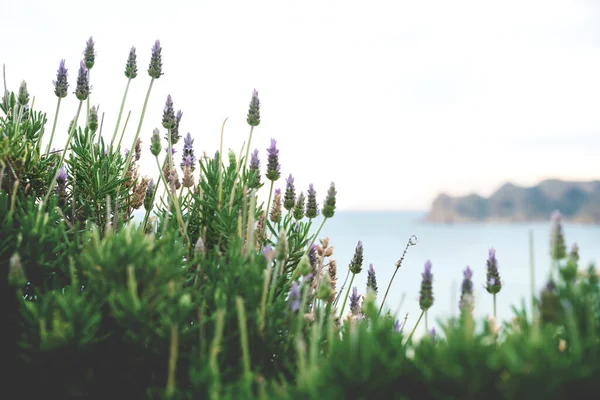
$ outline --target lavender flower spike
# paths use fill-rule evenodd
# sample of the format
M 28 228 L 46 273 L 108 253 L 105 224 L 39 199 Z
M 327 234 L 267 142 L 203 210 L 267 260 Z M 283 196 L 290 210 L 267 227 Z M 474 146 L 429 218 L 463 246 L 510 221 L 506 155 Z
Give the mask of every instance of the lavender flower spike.
M 494 248 L 489 249 L 489 254 L 487 262 L 487 268 L 486 279 L 487 283 L 486 290 L 491 294 L 496 294 L 500 292 L 502 285 L 498 269 L 498 263 L 496 257 L 496 252 Z
M 330 218 L 334 216 L 336 205 L 336 196 L 337 192 L 336 192 L 334 183 L 332 182 L 328 191 L 323 208 L 322 213 L 325 218 Z
M 374 264 L 370 264 L 368 271 L 367 282 L 367 289 L 368 289 L 372 290 L 375 294 L 379 291 L 378 290 L 375 272 L 373 265 Z
M 137 71 L 136 48 L 134 47 L 133 46 L 130 50 L 125 69 L 125 76 L 130 79 L 133 79 L 137 77 L 137 75 L 138 69 Z
M 360 314 L 360 303 L 359 305 L 360 298 L 357 287 L 353 287 L 352 292 L 350 296 L 350 308 L 352 315 L 356 316 Z
M 424 267 L 424 271 L 422 274 L 422 281 L 421 285 L 420 294 L 419 304 L 422 311 L 426 311 L 433 305 L 434 301 L 432 286 L 433 276 L 431 270 L 432 265 L 430 261 L 431 260 L 427 260 Z
M 254 88 L 252 95 L 251 101 L 249 106 L 249 110 L 247 118 L 247 122 L 250 126 L 254 127 L 260 125 L 260 102 L 258 96 L 258 91 Z
M 402 324 L 399 319 L 396 319 L 393 328 L 394 332 L 400 332 L 403 326 L 403 322 Z
M 149 76 L 155 79 L 159 79 L 162 74 L 163 74 L 162 69 L 162 58 L 161 53 L 162 49 L 160 45 L 160 41 L 157 40 L 152 48 L 152 52 L 151 59 L 148 71 Z
M 67 68 L 65 68 L 65 61 L 63 58 L 60 62 L 59 68 L 57 72 L 57 76 L 56 81 L 52 81 L 55 88 L 54 92 L 57 97 L 62 98 L 66 97 L 68 93 L 68 89 L 69 85 L 67 80 L 68 72 Z
M 316 199 L 316 191 L 313 184 L 310 184 L 307 193 L 306 216 L 309 219 L 317 217 L 318 211 L 318 207 Z
M 293 312 L 297 312 L 300 308 L 300 302 L 301 298 L 299 286 L 295 280 L 291 285 L 288 299 L 290 308 Z
M 96 53 L 94 48 L 95 44 L 92 37 L 90 37 L 86 43 L 86 46 L 83 54 L 84 56 L 85 64 L 87 69 L 90 70 L 94 66 Z
M 268 153 L 268 157 L 267 172 L 266 176 L 268 180 L 275 181 L 280 178 L 280 171 L 279 156 L 278 158 L 279 151 L 276 147 L 276 140 L 271 138 L 271 146 L 267 149 Z
M 296 196 L 294 184 L 294 179 L 291 174 L 286 180 L 286 188 L 284 196 L 284 201 L 283 205 L 285 209 L 289 211 L 293 209 L 296 202 Z
M 88 74 L 84 61 L 82 60 L 80 63 L 80 67 L 78 73 L 77 84 L 75 94 L 78 100 L 82 101 L 87 99 L 90 93 L 89 79 Z

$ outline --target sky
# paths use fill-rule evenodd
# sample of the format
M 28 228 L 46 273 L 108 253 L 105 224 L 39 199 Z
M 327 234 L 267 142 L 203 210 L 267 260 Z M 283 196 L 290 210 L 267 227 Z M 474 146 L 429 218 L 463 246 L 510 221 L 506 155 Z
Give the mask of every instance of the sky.
M 153 128 L 161 127 L 162 110 L 168 93 L 183 116 L 179 131 L 193 134 L 196 153 L 213 154 L 218 149 L 221 126 L 226 117 L 224 148 L 239 152 L 250 131 L 245 118 L 253 88 L 258 90 L 261 103 L 261 124 L 255 129 L 250 149 L 259 148 L 263 169 L 271 138 L 278 140 L 282 177 L 274 187 L 285 188 L 285 177 L 292 174 L 299 189 L 306 190 L 312 182 L 322 202 L 331 181 L 336 183 L 339 210 L 426 210 L 440 192 L 459 195 L 475 192 L 487 196 L 507 181 L 528 186 L 547 178 L 587 180 L 600 178 L 597 160 L 600 141 L 600 2 L 590 0 L 500 1 L 288 1 L 101 1 L 89 6 L 74 0 L 31 0 L 5 3 L 0 20 L 5 35 L 0 36 L 0 63 L 5 64 L 8 89 L 16 91 L 24 79 L 35 100 L 34 109 L 47 111 L 50 130 L 57 101 L 52 86 L 60 60 L 65 59 L 72 91 L 86 41 L 91 35 L 96 43 L 96 64 L 90 72 L 92 88 L 91 101 L 104 114 L 103 137 L 112 136 L 125 85 L 124 67 L 131 45 L 137 48 L 139 76 L 132 83 L 125 108 L 131 115 L 123 146 L 131 146 L 150 79 L 147 70 L 152 45 L 157 38 L 162 46 L 164 74 L 153 86 L 141 133 L 144 144 L 141 175 L 158 175 L 148 145 Z M 71 93 L 62 103 L 55 142 L 57 149 L 65 142 L 68 122 L 75 115 L 78 101 Z

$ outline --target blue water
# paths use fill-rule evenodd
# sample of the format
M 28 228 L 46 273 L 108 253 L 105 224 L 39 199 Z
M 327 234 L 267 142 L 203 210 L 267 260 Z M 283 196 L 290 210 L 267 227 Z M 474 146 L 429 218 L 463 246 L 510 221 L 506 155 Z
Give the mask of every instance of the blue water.
M 379 290 L 378 299 L 382 299 L 390 279 L 395 269 L 395 263 L 400 258 L 410 236 L 415 235 L 418 240 L 417 245 L 409 247 L 402 266 L 398 272 L 387 297 L 386 304 L 394 314 L 398 309 L 404 292 L 406 297 L 399 314 L 400 319 L 409 312 L 407 327 L 411 329 L 420 313 L 418 302 L 421 275 L 425 261 L 431 259 L 434 278 L 434 304 L 428 313 L 429 328 L 440 318 L 445 319 L 458 314 L 458 303 L 464 268 L 468 265 L 474 272 L 475 315 L 479 318 L 487 317 L 493 313 L 493 297 L 483 289 L 486 272 L 486 263 L 489 247 L 495 247 L 503 287 L 497 298 L 497 319 L 510 320 L 514 314 L 510 305 L 521 306 L 521 299 L 525 298 L 529 310 L 531 296 L 530 275 L 529 231 L 534 230 L 535 289 L 538 294 L 547 281 L 550 268 L 549 245 L 549 223 L 491 224 L 460 224 L 448 225 L 423 223 L 419 221 L 423 214 L 418 212 L 338 212 L 325 225 L 319 237 L 329 236 L 338 266 L 338 288 L 341 286 L 358 240 L 364 243 L 364 264 L 362 273 L 355 278 L 353 286 L 357 286 L 361 293 L 365 294 L 368 264 L 373 263 L 376 273 Z M 587 268 L 590 262 L 600 261 L 600 226 L 567 225 L 563 226 L 568 249 L 575 241 L 580 247 L 580 269 Z
M 435 326 L 439 332 L 438 320 L 457 315 L 463 271 L 468 264 L 474 272 L 475 315 L 479 320 L 493 314 L 493 297 L 483 289 L 486 273 L 486 263 L 489 247 L 495 247 L 503 287 L 497 298 L 497 319 L 510 320 L 514 315 L 511 306 L 520 306 L 523 298 L 529 314 L 531 301 L 529 231 L 534 233 L 535 290 L 537 295 L 548 279 L 550 268 L 549 245 L 549 223 L 489 224 L 429 224 L 420 222 L 423 212 L 354 212 L 337 212 L 333 218 L 327 221 L 319 237 L 329 237 L 338 267 L 338 291 L 343 282 L 357 243 L 361 239 L 364 249 L 364 263 L 362 273 L 355 278 L 353 285 L 358 287 L 359 293 L 366 294 L 367 269 L 370 263 L 374 265 L 379 289 L 378 300 L 382 300 L 390 279 L 395 269 L 395 263 L 401 256 L 411 235 L 417 236 L 417 244 L 409 248 L 389 292 L 384 309 L 388 308 L 401 319 L 408 313 L 407 329 L 411 329 L 420 313 L 418 302 L 421 275 L 425 261 L 431 259 L 434 278 L 433 286 L 435 302 L 428 314 L 429 327 Z M 590 263 L 600 261 L 600 226 L 564 224 L 564 233 L 569 250 L 573 242 L 580 247 L 580 269 L 585 269 Z M 322 220 L 314 220 L 314 232 Z M 403 293 L 406 298 L 399 310 Z M 143 219 L 143 212 L 135 219 Z M 423 333 L 419 328 L 418 336 Z

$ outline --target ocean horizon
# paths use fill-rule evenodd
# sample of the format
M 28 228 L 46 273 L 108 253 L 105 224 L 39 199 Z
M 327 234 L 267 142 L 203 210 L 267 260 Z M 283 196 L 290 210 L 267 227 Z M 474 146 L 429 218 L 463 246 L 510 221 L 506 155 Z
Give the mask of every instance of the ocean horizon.
M 493 298 L 484 288 L 487 261 L 489 248 L 495 248 L 503 287 L 497 298 L 497 320 L 502 321 L 510 320 L 514 315 L 512 305 L 520 309 L 523 300 L 529 316 L 531 305 L 531 290 L 529 232 L 533 231 L 534 283 L 536 297 L 548 281 L 551 263 L 550 256 L 550 221 L 542 222 L 433 223 L 421 221 L 427 211 L 391 211 L 345 210 L 336 212 L 334 217 L 328 220 L 319 234 L 320 238 L 329 237 L 338 268 L 338 290 L 342 289 L 348 266 L 353 256 L 358 240 L 362 241 L 364 250 L 364 261 L 362 272 L 356 276 L 352 286 L 356 286 L 360 294 L 366 294 L 367 267 L 372 263 L 376 272 L 378 291 L 378 304 L 383 298 L 397 261 L 401 258 L 409 238 L 414 235 L 417 239 L 417 244 L 409 247 L 387 297 L 384 310 L 388 309 L 401 321 L 408 312 L 407 329 L 412 329 L 420 313 L 418 301 L 422 273 L 425 261 L 430 260 L 432 264 L 434 304 L 428 312 L 428 325 L 439 331 L 438 319 L 443 321 L 458 315 L 458 304 L 464 269 L 468 266 L 473 270 L 473 278 L 475 302 L 474 315 L 480 321 L 493 314 Z M 568 250 L 575 242 L 579 247 L 581 271 L 600 260 L 600 226 L 564 223 L 563 228 Z M 313 221 L 311 232 L 315 232 L 322 220 L 318 218 Z M 421 323 L 417 336 L 423 335 L 425 325 Z
M 364 263 L 362 273 L 355 278 L 353 286 L 357 286 L 360 293 L 365 294 L 368 266 L 372 263 L 376 272 L 378 288 L 378 300 L 382 300 L 390 279 L 411 235 L 417 236 L 417 244 L 409 247 L 401 267 L 396 276 L 386 300 L 386 306 L 402 320 L 408 312 L 407 328 L 412 328 L 420 313 L 418 301 L 423 266 L 428 259 L 432 262 L 434 304 L 428 312 L 429 328 L 433 323 L 439 331 L 438 319 L 446 320 L 458 314 L 458 303 L 464 270 L 468 265 L 473 271 L 475 305 L 474 314 L 477 319 L 483 319 L 493 314 L 493 298 L 484 288 L 487 261 L 489 248 L 495 248 L 503 287 L 497 298 L 497 319 L 503 321 L 510 320 L 514 315 L 511 306 L 520 308 L 523 299 L 529 314 L 531 306 L 531 288 L 529 231 L 533 231 L 534 281 L 535 292 L 537 296 L 548 280 L 551 262 L 550 255 L 550 222 L 496 223 L 469 223 L 437 224 L 421 221 L 427 211 L 341 211 L 325 224 L 319 237 L 329 237 L 338 266 L 338 289 L 342 284 L 357 242 L 361 239 L 364 249 Z M 579 246 L 581 270 L 600 259 L 600 248 L 596 245 L 600 240 L 600 226 L 564 223 L 563 228 L 568 250 L 574 242 Z M 406 300 L 399 306 L 404 293 Z

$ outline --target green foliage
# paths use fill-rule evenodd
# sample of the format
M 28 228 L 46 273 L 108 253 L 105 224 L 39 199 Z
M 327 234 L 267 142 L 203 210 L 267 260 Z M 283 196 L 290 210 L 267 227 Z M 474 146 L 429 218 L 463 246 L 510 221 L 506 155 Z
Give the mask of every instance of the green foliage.
M 305 195 L 284 211 L 257 202 L 261 184 L 257 169 L 246 168 L 246 160 L 230 151 L 227 157 L 202 157 L 194 166 L 201 178 L 195 185 L 189 164 L 178 173 L 156 155 L 156 171 L 146 171 L 165 192 L 156 203 L 153 192 L 147 197 L 148 177 L 139 177 L 138 148 L 128 164 L 118 146 L 106 146 L 103 137 L 93 129 L 77 126 L 63 165 L 57 165 L 61 157 L 41 151 L 46 115 L 21 104 L 12 92 L 2 100 L 0 123 L 0 265 L 0 311 L 4 317 L 2 358 L 8 378 L 3 390 L 11 398 L 85 398 L 338 399 L 392 398 L 397 399 L 485 399 L 564 398 L 574 393 L 598 393 L 600 386 L 600 286 L 594 265 L 581 272 L 577 252 L 556 259 L 558 275 L 536 299 L 533 316 L 515 308 L 515 319 L 500 326 L 493 320 L 485 321 L 481 330 L 466 306 L 459 318 L 438 322 L 443 331 L 413 343 L 388 313 L 381 317 L 372 291 L 346 315 L 340 316 L 334 287 L 321 287 L 340 278 L 327 243 L 309 255 L 309 245 L 317 242 L 311 219 L 305 220 Z M 327 220 L 335 215 L 335 190 L 332 184 L 328 197 Z M 64 167 L 68 179 L 59 192 L 55 178 L 59 167 Z M 132 221 L 133 211 L 143 204 L 149 205 L 143 221 Z M 252 94 L 252 115 L 259 115 L 258 92 Z M 151 118 L 160 126 L 160 109 Z M 251 133 L 258 124 L 253 118 Z

